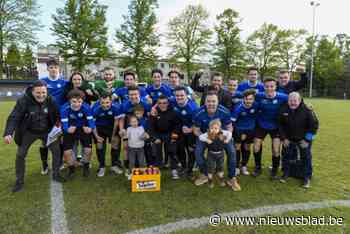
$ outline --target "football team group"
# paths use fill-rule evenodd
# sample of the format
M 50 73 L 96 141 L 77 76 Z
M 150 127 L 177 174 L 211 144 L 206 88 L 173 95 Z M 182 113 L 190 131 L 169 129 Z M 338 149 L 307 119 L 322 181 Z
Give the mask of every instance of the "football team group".
M 102 80 L 85 80 L 83 74 L 75 72 L 66 80 L 60 75 L 59 64 L 54 58 L 47 62 L 48 76 L 34 82 L 17 101 L 7 120 L 3 137 L 6 144 L 10 144 L 14 140 L 17 145 L 16 162 L 16 181 L 12 191 L 16 192 L 22 190 L 24 185 L 25 161 L 30 146 L 37 140 L 43 141 L 39 150 L 42 163 L 42 175 L 48 174 L 48 152 L 52 153 L 52 179 L 59 182 L 71 181 L 80 167 L 84 177 L 90 176 L 93 144 L 95 144 L 96 154 L 99 165 L 96 176 L 103 177 L 106 172 L 106 152 L 110 151 L 111 163 L 109 170 L 114 175 L 124 174 L 130 180 L 132 169 L 150 166 L 158 167 L 162 170 L 170 169 L 172 179 L 188 178 L 197 186 L 208 184 L 211 189 L 216 182 L 222 187 L 226 186 L 235 191 L 241 191 L 239 176 L 259 176 L 262 172 L 262 151 L 269 147 L 263 142 L 268 134 L 271 139 L 271 162 L 270 171 L 271 179 L 285 183 L 289 177 L 294 175 L 296 169 L 293 160 L 298 160 L 299 175 L 303 180 L 302 186 L 309 189 L 312 176 L 312 143 L 318 128 L 318 120 L 312 108 L 304 103 L 299 91 L 307 85 L 308 78 L 303 68 L 299 68 L 295 73 L 300 74 L 300 80 L 291 80 L 289 71 L 281 70 L 277 78 L 265 77 L 260 81 L 257 68 L 251 67 L 247 69 L 246 79 L 240 83 L 237 79 L 229 79 L 225 86 L 222 73 L 212 72 L 209 85 L 203 85 L 201 81 L 202 72 L 196 73 L 191 80 L 191 85 L 181 84 L 182 74 L 175 69 L 166 74 L 159 69 L 153 69 L 151 73 L 152 83 L 145 86 L 137 84 L 137 75 L 129 69 L 123 73 L 123 80 L 116 78 L 113 68 L 104 68 Z M 251 153 L 254 158 L 254 168 L 247 167 Z M 164 83 L 164 75 L 168 77 L 168 83 Z M 195 100 L 200 95 L 200 103 Z

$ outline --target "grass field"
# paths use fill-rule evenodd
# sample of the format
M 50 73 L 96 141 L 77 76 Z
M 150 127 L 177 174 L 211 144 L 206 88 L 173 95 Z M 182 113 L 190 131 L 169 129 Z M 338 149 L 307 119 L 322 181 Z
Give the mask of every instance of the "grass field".
M 210 189 L 206 186 L 196 187 L 190 182 L 185 180 L 173 181 L 169 178 L 169 172 L 164 172 L 162 178 L 162 191 L 158 193 L 142 193 L 134 194 L 130 192 L 130 185 L 124 176 L 118 176 L 108 175 L 102 178 L 98 178 L 93 174 L 86 180 L 78 173 L 74 180 L 64 184 L 64 199 L 69 231 L 73 233 L 122 233 L 128 231 L 176 221 L 187 218 L 193 218 L 210 215 L 215 212 L 227 212 L 267 205 L 314 201 L 345 199 L 350 199 L 350 174 L 349 170 L 350 162 L 350 126 L 348 121 L 350 114 L 350 101 L 320 99 L 306 101 L 312 104 L 320 119 L 320 130 L 313 147 L 313 156 L 314 176 L 312 182 L 312 188 L 306 191 L 300 187 L 300 181 L 291 179 L 285 184 L 269 180 L 267 167 L 262 176 L 256 179 L 251 177 L 240 177 L 242 191 L 236 194 L 227 188 L 218 188 Z M 25 190 L 20 193 L 14 195 L 9 192 L 14 180 L 15 145 L 5 146 L 1 141 L 0 146 L 0 216 L 0 233 L 45 233 L 50 232 L 50 210 L 49 181 L 47 177 L 40 175 L 40 161 L 37 147 L 33 147 L 28 155 Z M 323 228 L 319 226 L 287 227 L 282 226 L 244 227 L 207 227 L 182 231 L 178 233 L 229 233 L 233 232 L 246 233 L 350 233 L 350 223 L 349 208 L 337 207 L 332 208 L 286 213 L 285 216 L 311 215 L 315 216 L 330 215 L 344 217 L 346 225 L 335 227 Z M 7 116 L 14 103 L 0 102 L 0 129 L 2 130 Z M 263 154 L 265 167 L 270 164 L 271 156 L 267 146 Z M 97 161 L 94 154 L 93 163 L 93 173 L 97 168 Z M 249 165 L 251 170 L 254 162 L 251 158 Z

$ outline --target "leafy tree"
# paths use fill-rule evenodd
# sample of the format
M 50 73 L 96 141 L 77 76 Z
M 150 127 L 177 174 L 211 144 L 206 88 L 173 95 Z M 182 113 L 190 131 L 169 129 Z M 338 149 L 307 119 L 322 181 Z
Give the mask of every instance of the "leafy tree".
M 248 38 L 246 44 L 246 57 L 248 63 L 255 66 L 259 69 L 260 74 L 262 78 L 266 75 L 270 75 L 274 73 L 278 67 L 279 61 L 278 39 L 279 35 L 279 30 L 277 26 L 272 24 L 268 24 L 264 23 L 260 28 L 252 33 Z
M 289 29 L 285 30 L 280 30 L 277 39 L 279 44 L 277 45 L 279 53 L 279 57 L 281 61 L 284 65 L 289 71 L 293 71 L 296 67 L 300 63 L 305 60 L 306 43 L 306 39 L 308 35 L 306 31 L 301 29 L 299 30 L 294 30 Z
M 145 79 L 150 68 L 154 66 L 156 58 L 156 50 L 159 45 L 159 37 L 156 33 L 155 28 L 157 21 L 155 10 L 158 6 L 157 0 L 132 0 L 129 6 L 129 10 L 128 15 L 123 16 L 125 22 L 121 26 L 116 32 L 116 40 L 121 46 L 119 53 L 122 55 L 120 63 L 122 67 L 132 67 L 141 79 Z
M 21 67 L 22 63 L 21 62 L 21 55 L 19 50 L 16 44 L 12 43 L 8 49 L 6 59 L 5 61 L 8 67 L 10 78 L 14 79 L 18 78 L 18 71 Z
M 171 19 L 168 24 L 168 29 L 167 38 L 171 49 L 170 56 L 182 65 L 183 68 L 185 68 L 187 77 L 190 78 L 193 70 L 195 69 L 195 61 L 200 59 L 204 55 L 208 52 L 208 46 L 212 33 L 208 26 L 207 22 L 209 14 L 205 8 L 201 5 L 188 5 L 186 9 L 177 16 Z
M 40 21 L 38 20 L 40 13 L 40 8 L 36 0 L 0 0 L 0 78 L 1 80 L 4 68 L 4 58 L 5 54 L 4 51 L 6 47 L 13 43 L 34 44 L 36 41 L 35 33 L 41 28 Z
M 68 0 L 63 8 L 56 9 L 56 15 L 53 15 L 54 22 L 52 27 L 53 35 L 57 37 L 57 39 L 54 45 L 57 46 L 65 59 L 72 65 L 75 70 L 82 71 L 86 65 L 93 63 L 98 63 L 103 59 L 108 58 L 110 55 L 107 45 L 107 39 L 106 12 L 107 6 L 99 4 L 98 0 Z
M 217 16 L 218 23 L 215 27 L 216 37 L 215 50 L 213 54 L 213 60 L 215 69 L 222 72 L 226 78 L 237 76 L 239 72 L 240 73 L 244 63 L 243 57 L 244 47 L 240 39 L 240 31 L 238 25 L 241 21 L 238 12 L 232 9 L 225 9 L 224 12 Z

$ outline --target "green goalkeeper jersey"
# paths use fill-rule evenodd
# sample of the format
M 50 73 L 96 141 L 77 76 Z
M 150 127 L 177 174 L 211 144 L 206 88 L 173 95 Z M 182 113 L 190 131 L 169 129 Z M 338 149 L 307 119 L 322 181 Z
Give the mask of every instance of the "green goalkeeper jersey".
M 102 80 L 88 81 L 87 84 L 88 88 L 86 89 L 90 89 L 100 96 L 107 93 L 112 94 L 114 91 L 116 89 L 124 86 L 124 81 L 115 79 L 114 81 L 108 82 L 104 80 Z

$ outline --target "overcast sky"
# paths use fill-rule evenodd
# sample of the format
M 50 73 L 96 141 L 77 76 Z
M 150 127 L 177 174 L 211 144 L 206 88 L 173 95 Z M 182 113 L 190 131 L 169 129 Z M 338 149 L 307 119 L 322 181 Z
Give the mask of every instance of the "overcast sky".
M 165 33 L 167 23 L 170 19 L 178 14 L 189 4 L 202 4 L 210 13 L 210 18 L 209 23 L 212 27 L 215 23 L 215 16 L 219 14 L 226 8 L 232 8 L 239 12 L 241 18 L 243 19 L 240 25 L 242 38 L 246 38 L 251 33 L 258 28 L 265 22 L 274 24 L 282 28 L 298 29 L 302 28 L 312 32 L 312 8 L 309 0 L 158 0 L 160 6 L 157 10 L 158 22 L 157 26 L 160 33 Z M 350 0 L 317 0 L 320 4 L 316 11 L 316 34 L 326 34 L 334 36 L 338 33 L 345 33 L 350 35 Z M 109 42 L 114 43 L 115 30 L 123 22 L 122 15 L 127 14 L 129 1 L 127 0 L 100 0 L 99 2 L 108 6 L 107 15 L 107 22 L 109 29 Z M 65 4 L 63 0 L 38 0 L 42 10 L 41 21 L 45 26 L 38 36 L 41 44 L 46 45 L 54 42 L 55 38 L 50 30 L 52 22 L 51 15 L 55 13 L 57 7 L 61 7 Z M 166 51 L 166 43 L 163 39 L 162 42 L 163 52 Z

